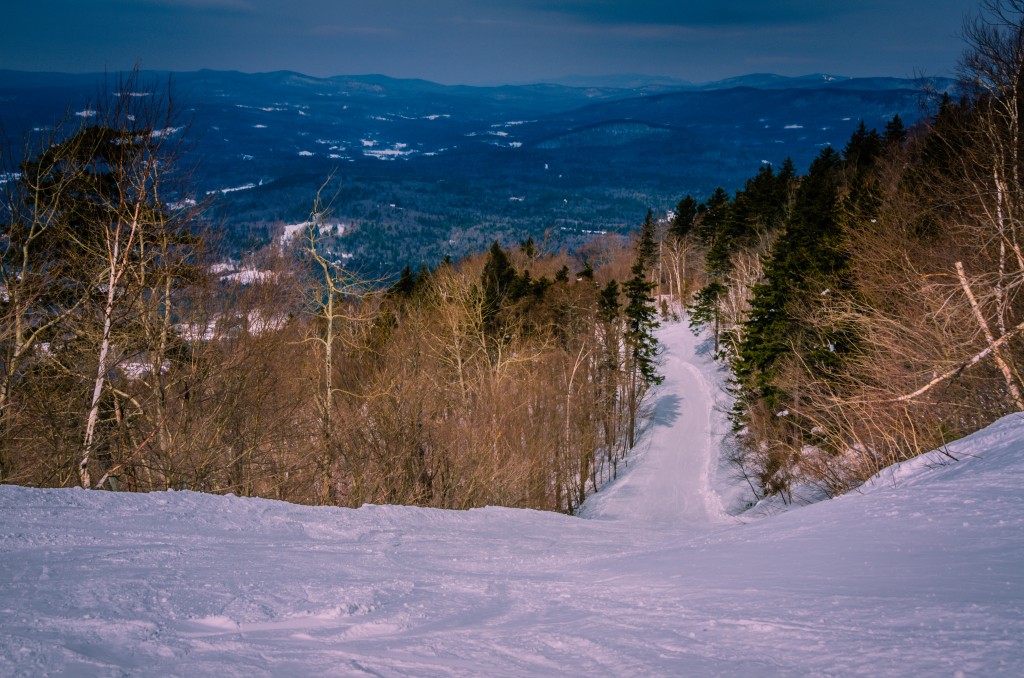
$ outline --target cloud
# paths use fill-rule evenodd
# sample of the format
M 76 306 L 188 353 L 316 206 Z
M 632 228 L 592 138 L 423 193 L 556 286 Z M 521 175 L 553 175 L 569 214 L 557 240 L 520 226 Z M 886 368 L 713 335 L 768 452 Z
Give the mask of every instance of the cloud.
M 382 37 L 390 37 L 402 35 L 402 31 L 394 28 L 367 26 L 356 26 L 338 25 L 322 25 L 316 26 L 310 29 L 309 34 L 319 36 L 359 36 Z
M 854 2 L 826 0 L 711 0 L 517 0 L 521 7 L 570 16 L 580 21 L 595 23 L 694 26 L 756 26 L 811 22 L 837 17 L 863 9 L 865 5 L 880 5 L 879 0 L 861 0 Z
M 246 13 L 255 12 L 257 9 L 250 0 L 134 0 L 140 4 L 169 9 L 241 12 Z

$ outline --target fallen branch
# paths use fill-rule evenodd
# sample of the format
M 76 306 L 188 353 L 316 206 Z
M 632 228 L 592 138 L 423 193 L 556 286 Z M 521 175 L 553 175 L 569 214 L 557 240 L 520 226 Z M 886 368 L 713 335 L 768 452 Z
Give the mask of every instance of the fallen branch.
M 1009 367 L 1002 358 L 998 351 L 1002 345 L 1024 330 L 1024 322 L 1013 327 L 1006 333 L 997 339 L 992 336 L 983 317 L 979 317 L 979 321 L 984 331 L 989 344 L 986 348 L 952 369 L 936 377 L 922 387 L 911 393 L 895 398 L 889 402 L 904 402 L 909 401 L 927 392 L 937 385 L 979 362 L 991 354 L 994 354 L 1019 409 L 1024 410 L 1024 404 L 1020 392 L 1009 371 Z M 961 262 L 956 262 L 958 274 L 977 317 L 980 316 L 980 310 L 967 282 Z
M 92 487 L 92 489 L 100 489 L 108 479 L 122 468 L 137 455 L 148 443 L 158 430 L 155 427 L 153 430 L 136 448 L 124 461 L 108 470 Z
M 1015 402 L 1018 410 L 1024 410 L 1024 400 L 1010 368 L 1004 359 L 995 343 L 995 339 L 968 282 L 962 262 L 957 261 L 955 265 L 960 283 L 970 303 L 978 323 L 981 328 L 990 347 L 996 363 L 1002 373 L 1008 389 Z

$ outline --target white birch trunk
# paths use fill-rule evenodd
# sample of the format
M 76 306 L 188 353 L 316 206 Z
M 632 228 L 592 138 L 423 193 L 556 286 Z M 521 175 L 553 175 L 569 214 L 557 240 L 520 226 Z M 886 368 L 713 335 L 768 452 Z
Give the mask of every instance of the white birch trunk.
M 1003 357 L 998 347 L 996 339 L 993 335 L 969 284 L 962 263 L 956 262 L 957 273 L 962 287 L 970 303 L 976 319 L 983 332 L 994 357 L 995 361 L 1003 376 L 1009 391 L 1018 409 L 1024 412 L 1024 400 L 1011 369 Z

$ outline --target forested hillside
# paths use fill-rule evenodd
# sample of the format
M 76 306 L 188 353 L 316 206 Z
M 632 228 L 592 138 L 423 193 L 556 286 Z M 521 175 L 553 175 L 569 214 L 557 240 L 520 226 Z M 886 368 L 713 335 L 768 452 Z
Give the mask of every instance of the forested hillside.
M 180 73 L 146 73 L 129 96 L 141 98 L 170 91 L 173 112 L 163 131 L 183 145 L 178 173 L 187 174 L 193 197 L 206 198 L 205 217 L 225 234 L 224 243 L 240 253 L 267 244 L 282 227 L 305 220 L 312 195 L 329 173 L 338 176 L 334 218 L 346 228 L 338 238 L 351 268 L 368 277 L 391 276 L 407 264 L 434 266 L 448 256 L 456 259 L 485 250 L 496 239 L 511 243 L 531 237 L 574 250 L 599 231 L 628 235 L 649 207 L 663 213 L 681 192 L 705 197 L 719 184 L 733 190 L 761 160 L 778 164 L 789 154 L 802 168 L 823 144 L 840 144 L 862 119 L 875 126 L 897 114 L 916 121 L 921 82 L 948 89 L 949 79 L 905 80 L 868 78 L 751 76 L 695 87 L 650 84 L 625 87 L 538 85 L 467 87 L 374 76 L 311 77 L 294 72 L 250 73 L 204 71 Z M 88 123 L 104 93 L 118 88 L 115 75 L 22 73 L 0 70 L 0 133 L 12 141 L 12 172 L 25 156 L 22 139 L 37 147 L 62 118 Z
M 743 445 L 735 461 L 759 492 L 790 497 L 796 487 L 811 485 L 832 494 L 844 492 L 888 465 L 943 445 L 1024 406 L 1020 373 L 1024 261 L 1021 248 L 1022 170 L 1021 152 L 1022 74 L 1024 67 L 1024 6 L 1015 2 L 994 3 L 968 27 L 960 95 L 938 97 L 927 120 L 907 131 L 896 117 L 880 131 L 861 125 L 842 149 L 824 148 L 804 176 L 764 169 L 733 197 L 720 192 L 697 207 L 690 199 L 681 203 L 674 228 L 701 257 L 703 277 L 690 303 L 692 324 L 713 329 L 723 358 L 735 369 L 735 423 Z
M 545 251 L 530 238 L 508 249 L 495 242 L 488 253 L 416 272 L 407 268 L 393 286 L 358 279 L 338 263 L 331 212 L 337 188 L 330 180 L 310 202 L 310 217 L 238 265 L 216 260 L 215 234 L 204 229 L 196 201 L 165 202 L 176 146 L 151 99 L 118 96 L 89 123 L 55 131 L 6 186 L 11 210 L 4 226 L 0 406 L 0 480 L 11 483 L 130 490 L 181 488 L 327 504 L 397 503 L 459 508 L 496 504 L 573 512 L 588 494 L 616 476 L 617 465 L 634 443 L 641 401 L 656 381 L 654 328 L 657 324 L 650 274 L 655 264 L 654 222 L 649 214 L 636 247 L 616 237 L 595 241 L 580 260 Z

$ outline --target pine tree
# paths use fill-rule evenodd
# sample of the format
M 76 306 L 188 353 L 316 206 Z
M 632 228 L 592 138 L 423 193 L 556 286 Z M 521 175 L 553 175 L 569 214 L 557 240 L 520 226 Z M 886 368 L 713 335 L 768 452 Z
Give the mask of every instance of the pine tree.
M 723 189 L 718 188 L 707 202 L 698 207 L 699 219 L 697 227 L 697 235 L 701 242 L 708 247 L 705 257 L 705 268 L 710 279 L 708 284 L 694 295 L 688 308 L 689 314 L 689 323 L 694 332 L 699 332 L 708 325 L 712 326 L 716 353 L 719 345 L 719 305 L 721 297 L 727 290 L 722 281 L 729 272 L 732 239 L 729 226 L 731 207 L 728 196 Z
M 721 233 L 726 221 L 729 203 L 729 197 L 723 188 L 718 187 L 707 201 L 698 206 L 695 231 L 699 241 L 706 246 L 710 246 Z
M 832 148 L 821 151 L 798 190 L 792 212 L 783 233 L 775 243 L 765 267 L 764 283 L 755 286 L 750 315 L 744 327 L 744 335 L 734 365 L 738 377 L 755 397 L 764 397 L 774 406 L 777 394 L 774 378 L 779 359 L 790 351 L 799 334 L 800 328 L 789 306 L 812 290 L 811 284 L 843 286 L 848 275 L 847 258 L 842 246 L 843 233 L 838 216 L 839 199 L 838 180 L 841 163 L 839 156 Z
M 621 305 L 619 301 L 619 286 L 614 279 L 609 281 L 600 293 L 598 309 L 598 319 L 603 323 L 609 324 L 614 322 L 618 317 L 621 310 Z
M 653 331 L 659 326 L 652 293 L 654 286 L 647 278 L 643 268 L 638 260 L 632 269 L 632 277 L 622 286 L 627 302 L 624 312 L 625 320 L 625 346 L 627 354 L 627 405 L 628 409 L 627 438 L 629 447 L 634 447 L 636 435 L 636 423 L 641 403 L 649 387 L 662 382 L 664 378 L 657 374 L 658 343 Z
M 627 427 L 627 441 L 631 448 L 635 442 L 635 430 L 640 404 L 650 386 L 661 383 L 664 378 L 657 374 L 657 356 L 659 347 L 654 332 L 659 325 L 653 292 L 656 285 L 648 279 L 650 269 L 656 262 L 657 249 L 653 213 L 649 210 L 638 236 L 636 246 L 636 258 L 631 270 L 631 278 L 621 287 L 627 302 L 624 312 L 625 326 L 624 331 L 626 384 L 628 416 Z M 606 300 L 605 295 L 602 295 L 602 305 Z M 612 294 L 607 287 L 604 293 Z
M 658 343 L 653 331 L 659 326 L 654 300 L 651 294 L 655 285 L 647 279 L 644 270 L 636 263 L 632 269 L 632 277 L 622 286 L 627 302 L 624 312 L 626 319 L 626 337 L 634 369 L 645 385 L 660 384 L 663 378 L 657 374 L 657 365 Z
M 516 278 L 516 272 L 505 252 L 498 242 L 493 242 L 481 275 L 481 283 L 483 299 L 483 310 L 485 329 L 492 334 L 497 333 L 499 328 L 498 317 L 502 305 L 506 299 Z
M 646 272 L 653 268 L 657 260 L 658 246 L 655 237 L 655 224 L 652 210 L 649 209 L 641 228 L 636 247 L 637 253 L 637 264 Z
M 883 144 L 888 147 L 900 145 L 906 142 L 907 138 L 907 131 L 899 115 L 897 113 L 887 124 L 883 136 Z
M 534 259 L 537 254 L 536 244 L 531 235 L 530 237 L 520 243 L 520 249 L 528 259 Z
M 879 207 L 880 191 L 877 177 L 874 170 L 886 147 L 886 142 L 874 129 L 868 130 L 862 120 L 845 147 L 843 154 L 847 193 L 845 204 L 847 214 L 853 219 L 873 219 Z
M 675 209 L 675 213 L 670 223 L 668 234 L 671 238 L 681 239 L 691 232 L 694 226 L 697 215 L 698 203 L 692 196 L 688 195 L 679 202 Z
M 398 280 L 387 291 L 387 296 L 407 298 L 412 297 L 417 285 L 417 280 L 412 273 L 411 267 L 407 265 L 403 269 Z
M 693 299 L 688 307 L 688 315 L 690 328 L 697 334 L 706 327 L 711 326 L 714 345 L 716 355 L 720 349 L 720 300 L 727 293 L 728 289 L 725 285 L 718 281 L 712 281 L 694 295 Z

